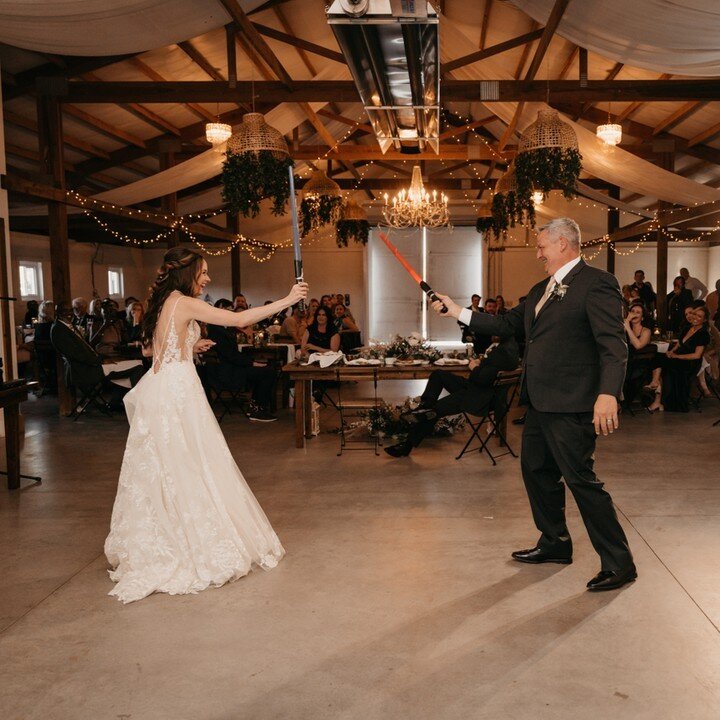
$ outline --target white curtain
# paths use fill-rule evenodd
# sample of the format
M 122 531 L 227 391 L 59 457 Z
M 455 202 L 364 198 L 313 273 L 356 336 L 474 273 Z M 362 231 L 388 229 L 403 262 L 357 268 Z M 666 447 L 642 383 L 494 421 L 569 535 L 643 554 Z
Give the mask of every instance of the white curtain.
M 565 121 L 573 127 L 577 135 L 583 159 L 583 166 L 592 175 L 631 191 L 670 202 L 685 205 L 690 205 L 720 200 L 720 191 L 662 169 L 647 161 L 619 148 L 608 145 L 596 137 L 595 133 L 566 117 Z M 445 61 L 477 51 L 476 45 L 464 33 L 461 25 L 447 18 L 442 27 L 441 52 Z M 461 79 L 492 80 L 512 80 L 510 74 L 496 58 L 488 58 L 482 62 L 452 71 L 453 75 Z M 487 107 L 508 125 L 512 120 L 517 104 L 513 102 L 493 102 Z M 517 126 L 520 132 L 536 119 L 538 110 L 548 108 L 544 103 L 527 103 Z M 449 54 L 447 48 L 453 48 Z
M 196 37 L 230 22 L 231 18 L 218 0 L 23 0 L 15 2 L 4 0 L 0 5 L 0 42 L 34 51 L 67 55 L 98 56 L 143 52 Z M 263 0 L 240 0 L 241 7 L 247 12 L 261 5 Z
M 576 0 L 569 4 L 558 27 L 558 34 L 577 45 L 619 62 L 664 73 L 709 77 L 720 75 L 720 2 L 713 0 Z M 512 0 L 512 4 L 540 23 L 545 24 L 556 0 Z

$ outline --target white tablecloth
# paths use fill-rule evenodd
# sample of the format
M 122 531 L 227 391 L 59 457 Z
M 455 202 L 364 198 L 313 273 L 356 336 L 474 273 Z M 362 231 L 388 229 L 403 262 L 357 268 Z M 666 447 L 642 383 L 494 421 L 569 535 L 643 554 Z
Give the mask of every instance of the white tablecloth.
M 142 366 L 142 361 L 135 359 L 128 359 L 111 363 L 103 364 L 103 371 L 106 377 L 113 372 L 120 372 L 131 369 L 135 367 Z M 127 388 L 131 388 L 131 383 L 129 378 L 122 378 L 118 379 L 112 379 L 111 382 L 119 386 Z
M 291 344 L 281 344 L 269 343 L 264 347 L 273 348 L 285 348 L 287 352 L 287 358 L 286 362 L 289 364 L 295 360 L 295 346 Z M 238 347 L 240 349 L 248 347 L 254 347 L 253 345 L 247 344 L 239 344 Z

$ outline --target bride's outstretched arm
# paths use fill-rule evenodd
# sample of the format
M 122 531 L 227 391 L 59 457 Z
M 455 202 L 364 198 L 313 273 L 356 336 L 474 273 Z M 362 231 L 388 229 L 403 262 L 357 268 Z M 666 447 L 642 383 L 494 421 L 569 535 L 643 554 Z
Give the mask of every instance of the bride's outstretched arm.
M 239 312 L 234 312 L 212 307 L 203 301 L 195 298 L 185 298 L 182 303 L 182 311 L 191 318 L 205 323 L 229 327 L 244 327 L 251 326 L 258 322 L 275 314 L 298 302 L 307 298 L 308 294 L 308 285 L 304 283 L 299 283 L 293 286 L 289 294 L 284 298 L 269 304 Z

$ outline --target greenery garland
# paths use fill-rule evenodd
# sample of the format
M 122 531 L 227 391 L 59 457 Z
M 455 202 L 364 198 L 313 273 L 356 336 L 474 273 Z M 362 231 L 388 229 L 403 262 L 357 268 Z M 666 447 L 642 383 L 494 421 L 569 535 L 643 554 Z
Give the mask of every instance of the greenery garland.
M 337 221 L 336 226 L 336 241 L 338 247 L 347 247 L 350 239 L 363 245 L 367 245 L 369 237 L 369 221 L 361 219 L 342 219 Z
M 270 151 L 235 153 L 227 152 L 222 171 L 222 197 L 232 211 L 246 217 L 256 217 L 260 211 L 260 202 L 267 197 L 272 200 L 272 212 L 275 216 L 284 214 L 290 191 L 289 184 L 288 168 L 294 164 L 290 157 L 279 158 Z
M 577 195 L 576 186 L 582 166 L 582 157 L 578 150 L 573 148 L 566 149 L 555 147 L 541 148 L 521 152 L 516 156 L 515 163 L 517 192 L 520 197 L 530 197 L 533 191 L 540 190 L 546 194 L 554 189 L 561 190 L 565 198 L 572 199 Z
M 342 208 L 343 200 L 341 196 L 321 195 L 311 195 L 302 200 L 300 209 L 301 219 L 301 234 L 304 237 L 312 230 L 336 221 L 339 219 Z
M 531 196 L 524 198 L 516 191 L 512 190 L 506 193 L 498 193 L 493 196 L 492 207 L 492 222 L 491 231 L 498 240 L 506 234 L 509 228 L 513 228 L 518 224 L 525 224 L 531 227 L 535 227 L 536 222 L 534 205 Z
M 490 217 L 478 217 L 476 221 L 476 231 L 479 233 L 486 233 L 493 230 L 494 224 L 494 220 L 492 216 Z

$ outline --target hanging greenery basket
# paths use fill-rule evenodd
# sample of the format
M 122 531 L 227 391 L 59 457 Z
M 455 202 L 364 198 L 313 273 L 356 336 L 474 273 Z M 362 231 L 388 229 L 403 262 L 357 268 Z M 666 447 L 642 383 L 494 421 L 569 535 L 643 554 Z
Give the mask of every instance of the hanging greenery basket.
M 237 131 L 228 141 L 227 150 L 222 172 L 222 196 L 231 211 L 247 217 L 255 217 L 260 213 L 260 202 L 266 198 L 272 200 L 272 212 L 276 215 L 285 214 L 285 206 L 289 198 L 289 183 L 288 168 L 293 165 L 285 140 L 280 132 L 266 123 L 263 115 L 259 113 L 246 113 Z
M 530 195 L 522 196 L 517 189 L 515 161 L 513 161 L 506 172 L 497 182 L 491 204 L 491 224 L 483 219 L 482 225 L 489 226 L 487 231 L 493 234 L 496 241 L 503 241 L 509 229 L 514 227 L 518 224 L 525 224 L 531 227 L 535 227 L 535 208 Z
M 575 131 L 569 124 L 562 121 L 556 110 L 540 110 L 536 121 L 527 128 L 523 136 L 515 162 L 517 192 L 521 197 L 530 196 L 533 191 L 540 190 L 546 195 L 552 190 L 560 190 L 567 199 L 573 199 L 577 194 L 576 186 L 582 167 L 581 156 Z
M 301 223 L 301 233 L 303 237 L 312 231 L 331 223 L 336 223 L 341 217 L 343 202 L 340 187 L 322 171 L 316 169 L 303 189 L 303 198 L 300 205 Z
M 492 231 L 494 223 L 492 215 L 492 205 L 488 202 L 484 202 L 479 206 L 476 223 L 476 230 L 478 233 L 485 234 Z
M 343 209 L 341 218 L 336 222 L 336 242 L 339 247 L 347 247 L 350 240 L 360 244 L 367 245 L 369 237 L 369 224 L 365 210 L 359 204 L 353 200 L 348 200 Z

